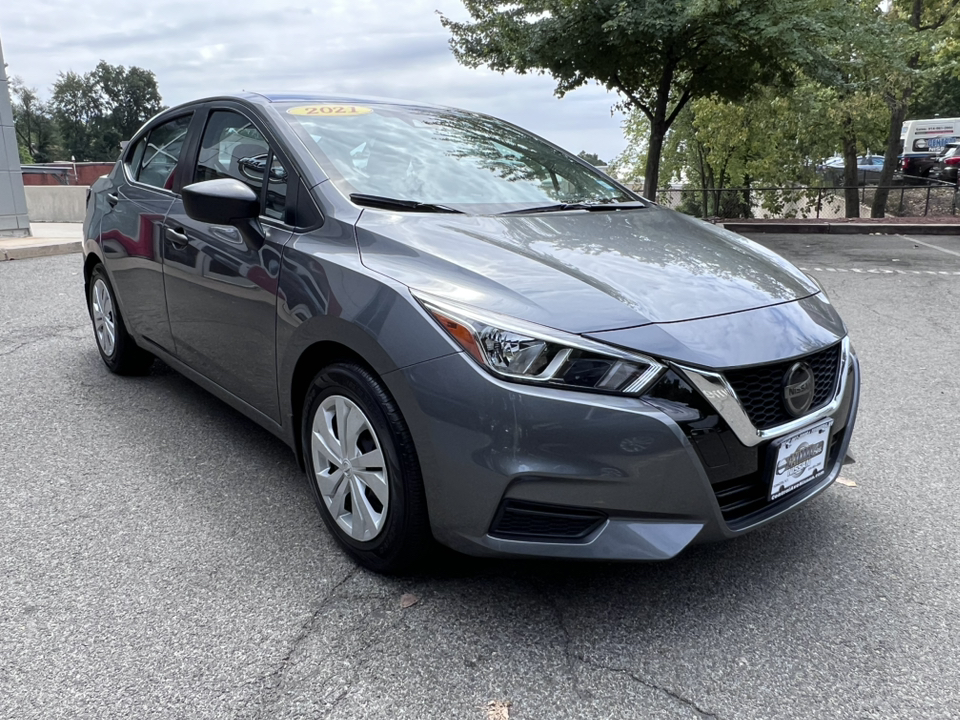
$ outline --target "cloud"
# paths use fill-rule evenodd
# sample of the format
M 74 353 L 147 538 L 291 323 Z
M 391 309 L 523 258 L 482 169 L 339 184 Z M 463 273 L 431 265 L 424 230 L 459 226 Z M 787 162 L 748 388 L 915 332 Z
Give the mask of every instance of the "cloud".
M 88 71 L 101 59 L 113 64 L 136 65 L 154 71 L 165 102 L 171 105 L 200 97 L 240 90 L 349 93 L 409 99 L 476 110 L 499 116 L 537 133 L 573 151 L 588 150 L 609 160 L 624 147 L 619 115 L 610 116 L 617 97 L 596 86 L 581 88 L 561 100 L 553 96 L 554 83 L 548 76 L 500 74 L 481 68 L 474 70 L 457 65 L 436 11 L 459 20 L 466 15 L 460 0 L 329 0 L 323 4 L 298 0 L 273 0 L 269 3 L 246 0 L 155 0 L 148 4 L 121 3 L 116 0 L 44 0 L 5 0 L 0 7 L 0 32 L 9 73 L 46 93 L 59 71 Z

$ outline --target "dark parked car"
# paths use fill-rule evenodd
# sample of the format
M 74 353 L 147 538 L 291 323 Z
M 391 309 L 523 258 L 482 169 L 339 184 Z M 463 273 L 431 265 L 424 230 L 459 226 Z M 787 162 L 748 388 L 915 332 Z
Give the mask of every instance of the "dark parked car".
M 930 169 L 930 178 L 947 182 L 958 183 L 958 168 L 960 168 L 960 143 L 951 143 L 946 146 L 943 151 L 937 158 L 936 164 Z
M 857 185 L 877 184 L 884 166 L 884 156 L 868 155 L 857 157 Z M 827 182 L 832 183 L 837 186 L 843 186 L 845 178 L 844 157 L 833 157 L 824 162 L 819 168 L 821 173 Z
M 647 560 L 671 558 L 692 543 L 734 537 L 782 516 L 833 483 L 846 456 L 858 405 L 860 369 L 844 324 L 818 284 L 785 260 L 742 237 L 644 200 L 574 156 L 518 128 L 488 116 L 446 108 L 351 98 L 246 94 L 194 102 L 161 112 L 132 139 L 113 171 L 92 188 L 84 229 L 84 274 L 98 350 L 110 371 L 143 374 L 156 356 L 287 442 L 304 468 L 324 522 L 346 551 L 375 571 L 397 571 L 421 560 L 435 541 L 477 555 Z
M 937 154 L 928 154 L 926 155 L 917 155 L 903 156 L 901 159 L 901 170 L 903 175 L 912 177 L 925 178 L 929 177 L 932 169 L 936 164 L 937 158 Z

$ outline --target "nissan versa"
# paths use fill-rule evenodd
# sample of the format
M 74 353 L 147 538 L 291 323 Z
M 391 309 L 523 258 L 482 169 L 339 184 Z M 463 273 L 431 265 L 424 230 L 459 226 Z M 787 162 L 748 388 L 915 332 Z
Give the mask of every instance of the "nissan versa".
M 163 111 L 130 140 L 114 170 L 92 187 L 84 228 L 84 267 L 89 309 L 101 357 L 115 374 L 143 373 L 159 358 L 287 442 L 305 468 L 320 514 L 343 548 L 367 568 L 392 573 L 424 558 L 434 539 L 458 551 L 478 555 L 628 560 L 669 559 L 694 542 L 733 537 L 771 521 L 821 492 L 837 477 L 846 456 L 858 404 L 859 366 L 843 323 L 818 284 L 778 256 L 742 237 L 655 205 L 552 144 L 493 117 L 441 107 L 343 97 L 246 94 L 202 100 Z

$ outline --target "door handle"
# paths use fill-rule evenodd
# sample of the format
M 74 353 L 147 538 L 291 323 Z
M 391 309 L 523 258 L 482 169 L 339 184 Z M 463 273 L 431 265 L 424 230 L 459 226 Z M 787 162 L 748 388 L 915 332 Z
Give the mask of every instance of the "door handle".
M 187 235 L 184 232 L 175 230 L 172 228 L 165 228 L 165 236 L 168 241 L 176 247 L 181 248 L 185 247 L 189 242 Z
M 119 196 L 115 193 L 108 193 L 106 196 L 106 200 L 111 207 L 115 207 L 119 201 Z

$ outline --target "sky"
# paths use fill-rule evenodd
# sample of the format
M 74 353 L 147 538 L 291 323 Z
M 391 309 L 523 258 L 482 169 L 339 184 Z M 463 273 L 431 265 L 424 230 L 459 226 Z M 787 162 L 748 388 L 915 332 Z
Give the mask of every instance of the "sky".
M 468 18 L 460 0 L 259 0 L 140 0 L 3 0 L 0 4 L 0 38 L 9 76 L 18 76 L 46 97 L 59 71 L 91 71 L 101 58 L 114 65 L 138 66 L 154 71 L 164 103 L 170 106 L 201 97 L 240 90 L 348 93 L 414 100 L 476 110 L 500 117 L 534 132 L 575 153 L 585 149 L 608 161 L 624 149 L 621 114 L 610 114 L 617 97 L 596 85 L 583 87 L 558 100 L 553 93 L 555 85 L 550 76 L 506 74 L 463 67 L 455 62 L 437 11 L 460 21 Z

